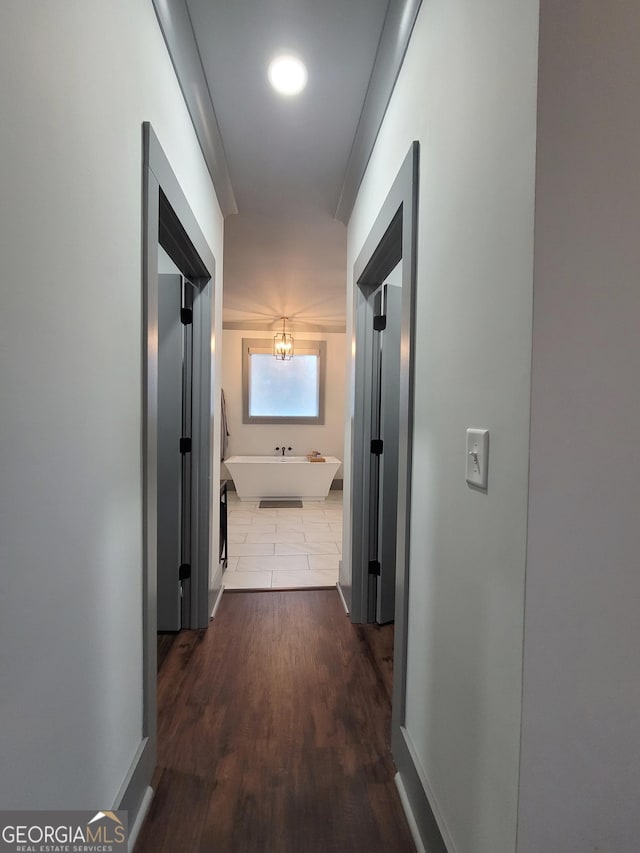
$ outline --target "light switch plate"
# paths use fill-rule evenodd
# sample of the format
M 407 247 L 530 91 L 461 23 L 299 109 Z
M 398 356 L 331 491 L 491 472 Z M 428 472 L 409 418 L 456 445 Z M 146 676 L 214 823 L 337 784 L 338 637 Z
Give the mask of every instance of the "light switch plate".
M 489 434 L 489 430 L 473 429 L 467 429 L 466 434 L 466 481 L 470 485 L 480 489 L 486 490 L 488 481 L 488 466 Z

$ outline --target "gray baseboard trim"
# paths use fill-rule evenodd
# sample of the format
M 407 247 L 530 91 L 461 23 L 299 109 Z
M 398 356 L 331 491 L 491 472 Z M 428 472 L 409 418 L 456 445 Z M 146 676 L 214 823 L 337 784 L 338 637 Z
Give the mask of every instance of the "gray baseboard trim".
M 336 585 L 337 590 L 347 616 L 349 615 L 349 609 L 346 602 L 344 595 L 341 588 L 339 580 Z
M 210 619 L 214 618 L 222 598 L 224 590 L 223 581 L 223 572 L 222 565 L 220 564 L 217 571 L 216 582 L 213 590 L 210 590 Z M 213 603 L 212 598 L 214 598 Z
M 395 781 L 401 795 L 401 799 L 412 833 L 417 832 L 419 837 L 422 850 L 418 849 L 420 853 L 456 853 L 456 849 L 442 819 L 438 820 L 434 808 L 428 796 L 429 786 L 422 778 L 419 762 L 407 731 L 403 726 L 398 732 L 394 732 L 392 748 L 394 758 L 400 779 Z
M 116 797 L 113 810 L 126 810 L 128 813 L 130 832 L 143 818 L 150 801 L 150 785 L 156 763 L 156 751 L 150 738 L 145 737 L 141 742 L 125 779 Z
M 144 796 L 133 825 L 129 830 L 128 853 L 133 853 L 141 828 L 151 805 L 154 794 L 153 788 L 148 787 Z

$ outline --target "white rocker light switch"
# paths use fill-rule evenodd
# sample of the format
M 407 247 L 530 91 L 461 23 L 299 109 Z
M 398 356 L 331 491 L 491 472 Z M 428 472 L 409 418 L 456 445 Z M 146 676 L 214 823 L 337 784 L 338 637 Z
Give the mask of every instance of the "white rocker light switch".
M 488 474 L 488 462 L 489 434 L 488 430 L 471 429 L 467 429 L 466 434 L 466 480 L 468 484 L 477 488 L 487 490 Z

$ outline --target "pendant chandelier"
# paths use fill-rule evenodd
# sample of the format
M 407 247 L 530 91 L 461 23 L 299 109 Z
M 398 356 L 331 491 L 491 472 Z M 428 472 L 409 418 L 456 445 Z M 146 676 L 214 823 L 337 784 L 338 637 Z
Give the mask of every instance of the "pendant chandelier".
M 289 360 L 292 358 L 294 349 L 294 340 L 292 336 L 286 332 L 286 321 L 288 318 L 282 316 L 283 327 L 282 332 L 274 335 L 273 352 L 274 357 L 281 360 Z

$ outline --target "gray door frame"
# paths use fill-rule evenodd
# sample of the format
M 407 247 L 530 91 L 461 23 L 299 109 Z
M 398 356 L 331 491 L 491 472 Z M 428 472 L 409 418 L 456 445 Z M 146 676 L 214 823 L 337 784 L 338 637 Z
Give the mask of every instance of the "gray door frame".
M 416 281 L 419 142 L 413 142 L 359 255 L 354 265 L 355 373 L 354 425 L 352 432 L 351 475 L 352 489 L 351 558 L 352 578 L 351 620 L 362 624 L 375 609 L 368 569 L 369 520 L 370 516 L 370 456 L 374 342 L 373 338 L 374 294 L 397 264 L 401 261 L 402 298 L 398 480 L 398 513 L 396 555 L 396 582 L 392 738 L 405 722 L 408 591 L 408 576 L 410 545 L 411 476 L 414 370 L 414 326 Z
M 354 266 L 354 316 L 356 320 L 355 389 L 354 426 L 352 432 L 352 584 L 351 616 L 353 622 L 365 622 L 369 600 L 368 568 L 366 562 L 368 495 L 365 473 L 369 466 L 371 405 L 372 319 L 372 294 L 401 260 L 402 298 L 397 538 L 396 547 L 396 583 L 391 743 L 393 757 L 425 848 L 436 853 L 447 853 L 418 771 L 419 763 L 406 732 L 407 632 L 409 590 L 411 490 L 413 434 L 413 410 L 418 201 L 419 143 L 413 142 Z
M 150 252 L 157 252 L 158 242 L 175 263 L 179 270 L 194 286 L 196 292 L 193 303 L 192 336 L 193 348 L 192 383 L 191 517 L 191 578 L 185 585 L 185 629 L 206 628 L 209 620 L 209 578 L 211 509 L 210 505 L 211 485 L 210 421 L 211 413 L 211 333 L 213 326 L 211 293 L 215 274 L 215 261 L 150 125 L 149 140 L 150 174 L 154 179 L 150 184 L 149 205 L 147 212 L 149 227 L 154 229 L 157 209 L 157 228 L 155 242 Z M 153 381 L 157 391 L 157 259 L 153 288 L 146 291 L 148 308 L 146 320 L 149 335 L 147 350 L 148 362 L 147 379 L 151 381 L 150 370 L 153 369 Z M 157 406 L 154 402 L 154 438 L 157 445 Z M 147 436 L 151 428 L 151 418 L 147 415 Z M 157 190 L 157 208 L 154 202 Z M 149 232 L 146 239 L 152 240 Z M 154 479 L 157 488 L 157 475 Z
M 136 815 L 147 794 L 157 760 L 157 446 L 158 314 L 158 243 L 162 245 L 177 266 L 199 289 L 193 308 L 194 348 L 198 337 L 201 356 L 194 364 L 193 395 L 208 399 L 211 392 L 211 331 L 214 327 L 212 296 L 216 271 L 216 261 L 149 121 L 143 125 L 142 298 L 143 322 L 142 382 L 143 386 L 142 473 L 143 495 L 143 702 L 142 740 L 129 777 L 124 782 L 116 801 L 117 807 Z M 192 445 L 199 448 L 193 461 L 195 472 L 192 478 L 193 520 L 192 554 L 197 554 L 199 577 L 190 585 L 191 627 L 206 627 L 209 620 L 208 584 L 211 541 L 210 524 L 216 523 L 217 505 L 210 507 L 210 449 L 211 405 L 201 405 L 193 417 Z

